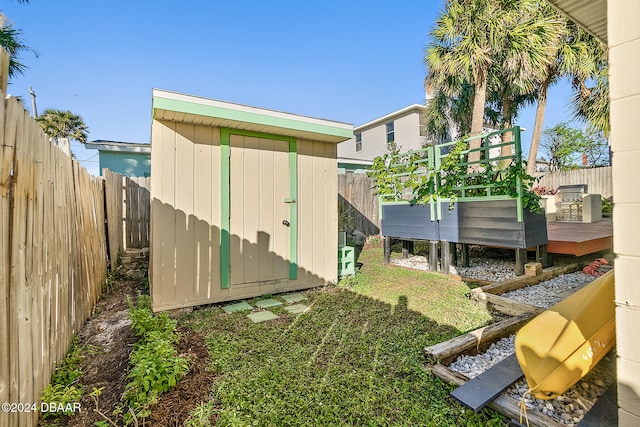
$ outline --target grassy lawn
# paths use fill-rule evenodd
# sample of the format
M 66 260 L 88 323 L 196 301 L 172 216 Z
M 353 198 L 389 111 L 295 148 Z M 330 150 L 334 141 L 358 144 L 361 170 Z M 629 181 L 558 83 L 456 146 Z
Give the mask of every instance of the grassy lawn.
M 468 289 L 465 284 L 441 276 L 382 265 L 382 249 L 370 247 L 361 254 L 362 269 L 355 277 L 336 286 L 305 292 L 311 310 L 301 315 L 290 315 L 281 308 L 271 310 L 280 315 L 279 319 L 254 325 L 242 313 L 226 314 L 215 308 L 198 309 L 180 321 L 206 335 L 212 362 L 210 367 L 217 375 L 212 391 L 212 402 L 219 417 L 217 426 L 282 426 L 293 425 L 316 426 L 379 426 L 390 425 L 413 426 L 445 426 L 458 425 L 471 426 L 502 425 L 500 418 L 493 412 L 474 414 L 448 399 L 450 388 L 424 369 L 423 348 L 485 324 L 491 320 L 490 314 L 472 304 L 467 297 Z

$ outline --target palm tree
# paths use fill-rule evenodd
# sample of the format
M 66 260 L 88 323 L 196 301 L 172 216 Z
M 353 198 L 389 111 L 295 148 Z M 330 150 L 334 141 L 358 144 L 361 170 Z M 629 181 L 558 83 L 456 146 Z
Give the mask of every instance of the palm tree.
M 10 57 L 8 77 L 12 77 L 23 74 L 28 67 L 17 59 L 21 52 L 29 51 L 37 55 L 35 51 L 24 44 L 24 42 L 21 36 L 22 31 L 13 27 L 12 25 L 5 25 L 0 22 L 0 46 L 4 48 L 9 53 Z
M 604 46 L 596 39 L 590 35 L 587 43 L 588 61 L 586 61 L 586 71 L 582 75 L 574 74 L 573 85 L 576 90 L 576 94 L 572 100 L 572 105 L 574 109 L 574 116 L 587 122 L 588 130 L 595 132 L 603 132 L 607 139 L 610 133 L 609 108 L 608 65 L 606 52 Z M 595 81 L 595 85 L 589 86 L 590 81 Z
M 435 141 L 440 142 L 444 142 L 450 138 L 454 140 L 470 132 L 472 104 L 474 95 L 474 88 L 465 80 L 452 76 L 446 87 L 436 88 L 431 87 L 425 88 L 430 95 L 427 105 L 425 116 L 425 126 L 427 134 Z
M 544 75 L 543 71 L 553 64 L 555 59 L 557 40 L 562 36 L 566 21 L 558 12 L 544 1 L 521 1 L 517 9 L 519 17 L 507 33 L 507 41 L 503 43 L 501 54 L 491 72 L 496 94 L 492 94 L 501 112 L 501 129 L 510 128 L 520 108 L 525 105 L 533 103 L 536 98 L 536 85 Z M 512 146 L 502 146 L 502 156 L 513 154 L 510 150 Z M 513 138 L 508 134 L 503 134 L 503 142 L 509 141 Z
M 452 76 L 458 76 L 474 86 L 470 133 L 474 135 L 481 134 L 484 117 L 488 70 L 492 63 L 495 48 L 501 10 L 497 1 L 481 0 L 450 0 L 430 33 L 430 42 L 425 51 L 425 61 L 428 71 L 424 86 L 431 88 L 447 88 Z
M 516 96 L 531 94 L 534 88 L 534 76 L 551 61 L 548 39 L 552 38 L 557 26 L 553 17 L 541 17 L 539 10 L 541 6 L 540 0 L 451 0 L 437 21 L 436 26 L 430 33 L 430 42 L 426 49 L 425 60 L 428 70 L 425 82 L 427 87 L 443 87 L 455 75 L 461 76 L 475 87 L 470 134 L 481 135 L 484 122 L 488 85 L 491 80 L 491 74 L 497 69 L 500 73 L 500 94 L 503 118 L 509 123 L 515 114 Z M 472 140 L 469 148 L 478 148 L 481 140 Z M 469 157 L 470 161 L 479 160 L 479 151 Z
M 543 71 L 538 82 L 538 94 L 536 114 L 527 166 L 527 173 L 532 174 L 535 170 L 537 154 L 539 149 L 547 100 L 548 88 L 564 76 L 573 76 L 574 86 L 577 90 L 581 86 L 581 82 L 587 81 L 593 77 L 597 70 L 596 57 L 597 45 L 593 45 L 596 41 L 593 37 L 582 30 L 574 23 L 561 17 L 564 21 L 562 30 L 556 41 L 554 59 Z M 551 8 L 546 13 L 555 14 L 559 13 L 555 9 Z
M 68 110 L 47 109 L 36 119 L 45 133 L 48 135 L 57 143 L 59 138 L 68 138 L 78 141 L 82 143 L 86 143 L 88 134 L 88 128 L 81 116 L 74 114 Z

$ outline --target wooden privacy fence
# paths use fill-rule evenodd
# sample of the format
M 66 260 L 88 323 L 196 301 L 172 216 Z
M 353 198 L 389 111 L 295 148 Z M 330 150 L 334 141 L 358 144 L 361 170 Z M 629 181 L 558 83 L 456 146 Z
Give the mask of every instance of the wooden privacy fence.
M 149 246 L 150 208 L 150 188 L 151 178 L 147 177 L 125 177 L 125 186 L 124 190 L 125 194 L 125 248 L 140 248 Z
M 105 195 L 107 216 L 109 255 L 111 268 L 115 268 L 119 253 L 128 248 L 149 247 L 150 206 L 150 178 L 124 177 L 107 169 L 103 169 L 103 174 L 105 181 Z
M 64 358 L 71 339 L 80 329 L 91 314 L 107 277 L 103 180 L 91 175 L 73 159 L 54 146 L 18 100 L 0 93 L 0 379 L 0 402 L 39 404 L 41 391 L 49 382 L 54 369 Z M 13 413 L 0 411 L 0 426 L 36 426 L 38 416 L 36 412 Z
M 379 234 L 380 230 L 380 223 L 378 201 L 374 180 L 363 173 L 338 174 L 338 183 L 339 203 L 343 209 L 350 210 L 353 223 L 352 228 L 360 231 L 367 235 Z
M 537 177 L 541 177 L 539 181 L 538 185 L 545 186 L 549 188 L 556 189 L 561 185 L 578 184 L 587 184 L 589 193 L 594 194 L 601 194 L 602 197 L 608 198 L 613 195 L 612 180 L 612 167 L 599 167 L 597 168 L 590 168 L 574 169 L 566 171 L 558 171 L 533 174 Z

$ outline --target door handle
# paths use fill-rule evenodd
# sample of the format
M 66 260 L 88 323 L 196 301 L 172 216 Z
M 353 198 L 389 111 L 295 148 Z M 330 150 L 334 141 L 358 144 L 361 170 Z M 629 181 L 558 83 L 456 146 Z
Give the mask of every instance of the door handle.
M 288 227 L 290 226 L 289 220 L 288 222 L 286 219 L 282 221 L 282 224 Z

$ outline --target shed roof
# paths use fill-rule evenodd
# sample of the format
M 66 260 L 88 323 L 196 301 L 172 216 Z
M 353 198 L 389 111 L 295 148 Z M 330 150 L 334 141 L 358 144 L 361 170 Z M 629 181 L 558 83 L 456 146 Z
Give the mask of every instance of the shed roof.
M 109 151 L 126 152 L 151 153 L 151 147 L 149 143 L 138 143 L 124 142 L 104 140 L 96 140 L 85 143 L 85 147 L 91 149 L 96 149 L 99 151 Z
M 153 119 L 158 120 L 163 120 L 209 126 L 221 127 L 293 137 L 328 142 L 338 143 L 353 137 L 353 125 L 329 120 L 315 118 L 212 99 L 161 90 L 153 89 Z

